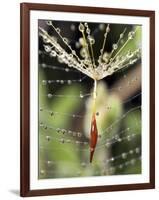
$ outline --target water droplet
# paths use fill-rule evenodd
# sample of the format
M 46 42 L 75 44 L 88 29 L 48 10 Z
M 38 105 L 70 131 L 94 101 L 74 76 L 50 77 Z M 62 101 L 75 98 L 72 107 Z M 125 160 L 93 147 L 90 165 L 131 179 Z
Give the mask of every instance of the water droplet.
M 43 108 L 40 108 L 40 111 L 43 111 Z
M 113 44 L 113 48 L 115 51 L 118 47 L 118 45 L 117 44 Z
M 52 162 L 48 160 L 47 163 L 49 166 Z
M 140 148 L 136 148 L 135 151 L 138 155 L 140 152 Z
M 46 37 L 48 36 L 43 36 L 43 42 L 45 43 L 49 43 L 51 41 Z
M 69 85 L 73 83 L 71 82 L 73 81 L 69 80 L 67 82 Z
M 79 31 L 81 32 L 85 31 L 83 30 L 85 29 L 83 24 L 81 22 L 79 25 Z
M 80 93 L 80 98 L 83 98 L 84 96 L 81 91 Z
M 52 82 L 52 80 L 48 80 L 48 83 L 51 84 Z
M 119 166 L 119 169 L 122 169 L 123 167 L 123 165 L 121 163 Z
M 135 33 L 136 32 L 133 31 L 129 32 L 128 37 L 129 40 L 133 39 L 135 35 Z
M 113 60 L 113 58 L 110 58 L 110 64 Z
M 99 28 L 102 32 L 104 30 L 105 26 L 105 24 L 99 24 Z
M 51 110 L 50 115 L 53 116 L 54 114 L 53 110 L 52 112 Z
M 108 148 L 109 148 L 111 144 L 111 143 L 108 142 L 104 145 Z
M 122 158 L 125 159 L 127 158 L 127 154 L 126 153 L 122 153 Z
M 68 39 L 67 38 L 63 38 L 63 41 L 66 45 L 68 43 Z
M 71 31 L 75 31 L 76 27 L 74 24 L 70 24 L 72 25 L 70 27 Z
M 116 134 L 114 137 L 115 140 L 118 140 L 119 139 L 119 135 Z
M 83 142 L 84 145 L 88 145 L 88 142 Z
M 80 46 L 81 46 L 79 42 L 76 42 L 75 45 L 76 48 L 80 48 Z
M 88 23 L 86 22 L 84 23 L 85 27 L 88 27 Z
M 64 138 L 61 138 L 60 141 L 62 144 L 65 142 Z
M 95 39 L 93 37 L 89 36 L 88 39 L 91 45 L 93 45 L 95 43 Z
M 134 160 L 136 159 L 133 159 L 130 161 L 131 165 L 134 165 L 136 161 Z
M 44 63 L 41 64 L 42 68 L 46 68 L 48 66 Z
M 84 162 L 82 162 L 81 165 L 84 169 L 86 167 L 86 163 Z
M 68 134 L 72 134 L 72 130 L 71 132 L 69 129 Z
M 50 93 L 46 96 L 48 96 L 48 98 L 52 98 L 54 96 Z
M 106 30 L 107 33 L 110 32 L 110 27 L 108 26 L 107 25 Z
M 64 71 L 69 72 L 69 69 L 67 68 L 64 69 L 66 70 Z
M 102 138 L 102 135 L 100 134 L 99 133 L 98 138 Z
M 47 45 L 44 45 L 44 48 L 46 52 L 50 52 L 51 51 L 51 47 Z
M 47 85 L 47 81 L 46 80 L 42 80 L 42 85 Z
M 62 131 L 60 130 L 62 129 L 58 128 L 55 130 L 59 133 Z
M 60 83 L 63 84 L 64 84 L 64 80 L 61 80 Z
M 43 175 L 45 174 L 45 171 L 44 170 L 40 170 L 40 174 Z
M 120 137 L 116 140 L 119 142 L 122 142 L 122 139 Z
M 122 32 L 120 35 L 120 39 L 121 39 L 125 36 L 124 35 Z
M 113 162 L 114 161 L 114 157 L 113 157 L 109 160 Z
M 77 145 L 80 144 L 80 141 L 75 141 L 75 142 Z
M 46 140 L 49 141 L 50 141 L 50 136 L 46 136 Z
M 128 142 L 129 141 L 131 141 L 131 136 L 129 134 L 127 137 Z
M 75 55 L 76 54 L 75 50 L 72 50 L 72 54 Z
M 133 60 L 130 60 L 129 63 L 131 65 L 134 63 Z
M 124 40 L 122 38 L 120 42 L 122 45 L 124 42 Z
M 52 22 L 51 21 L 47 21 L 46 24 L 50 26 L 52 25 Z
M 50 54 L 50 56 L 55 57 L 56 57 L 57 54 L 56 51 L 52 50 Z
M 106 108 L 107 110 L 111 110 L 111 106 L 107 106 Z
M 67 131 L 65 129 L 62 129 L 61 131 L 64 135 Z
M 82 135 L 81 131 L 80 133 L 79 131 L 77 134 L 78 137 L 81 137 Z
M 66 142 L 69 143 L 72 141 L 69 139 L 67 139 Z
M 96 112 L 96 116 L 99 116 L 99 112 Z
M 129 154 L 133 154 L 134 152 L 135 151 L 131 150 L 130 149 Z
M 88 34 L 90 34 L 90 29 L 88 27 L 86 30 L 87 35 Z
M 73 137 L 77 136 L 76 135 L 76 132 L 72 132 Z
M 56 28 L 57 33 L 60 33 L 61 29 L 60 31 L 60 28 Z

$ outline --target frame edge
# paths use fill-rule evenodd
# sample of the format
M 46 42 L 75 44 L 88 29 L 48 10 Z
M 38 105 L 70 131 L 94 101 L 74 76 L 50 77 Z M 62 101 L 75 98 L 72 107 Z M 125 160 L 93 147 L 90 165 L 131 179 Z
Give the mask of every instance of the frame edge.
M 20 196 L 24 197 L 28 196 L 30 186 L 30 179 L 29 175 L 30 171 L 29 162 L 30 162 L 29 157 L 30 152 L 29 151 L 29 99 L 29 9 L 27 4 L 21 2 L 20 7 L 20 58 Z
M 79 12 L 79 9 L 83 7 L 80 6 L 67 6 L 65 4 L 63 9 L 63 5 L 43 4 L 33 3 L 20 3 L 20 34 L 21 35 L 20 42 L 20 50 L 21 54 L 20 63 L 21 68 L 20 77 L 21 75 L 20 82 L 21 85 L 20 90 L 20 94 L 21 98 L 20 105 L 20 114 L 21 118 L 20 127 L 20 150 L 21 148 L 20 157 L 20 166 L 21 170 L 20 175 L 20 196 L 24 197 L 35 196 L 53 195 L 72 194 L 81 193 L 104 192 L 119 191 L 128 190 L 151 189 L 155 189 L 155 139 L 155 77 L 155 29 L 155 11 L 142 10 L 143 13 L 139 13 L 141 10 L 136 10 L 136 15 L 143 16 L 147 15 L 150 19 L 150 65 L 151 69 L 150 78 L 151 87 L 150 94 L 150 114 L 154 116 L 154 117 L 150 122 L 150 128 L 153 133 L 150 138 L 150 183 L 132 184 L 130 189 L 130 184 L 124 185 L 118 185 L 115 189 L 112 185 L 97 187 L 90 187 L 72 188 L 62 189 L 64 188 L 55 189 L 30 190 L 30 158 L 29 160 L 30 152 L 30 147 L 29 143 L 30 135 L 29 126 L 30 128 L 29 117 L 30 112 L 29 109 L 30 100 L 29 97 L 29 53 L 29 20 L 30 10 L 45 10 L 51 11 L 54 6 L 54 8 L 62 9 L 63 12 L 70 12 L 76 7 L 77 8 L 73 12 Z M 118 11 L 120 15 L 131 15 L 134 11 L 127 9 L 108 8 L 92 7 L 85 7 L 86 9 L 90 9 L 90 13 L 96 13 L 103 10 L 109 14 L 114 14 L 114 12 Z M 127 11 L 123 14 L 122 10 Z M 47 9 L 44 9 L 49 6 L 47 5 L 51 6 Z M 42 5 L 44 8 L 42 9 Z M 86 10 L 83 11 L 86 12 Z

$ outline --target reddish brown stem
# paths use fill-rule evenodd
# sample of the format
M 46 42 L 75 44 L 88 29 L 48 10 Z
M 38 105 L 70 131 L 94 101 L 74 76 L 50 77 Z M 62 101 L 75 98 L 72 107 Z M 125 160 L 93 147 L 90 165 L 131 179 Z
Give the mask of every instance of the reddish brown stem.
M 97 141 L 98 135 L 98 133 L 96 121 L 96 114 L 94 113 L 93 112 L 91 124 L 90 139 L 90 164 L 92 162 L 95 149 Z

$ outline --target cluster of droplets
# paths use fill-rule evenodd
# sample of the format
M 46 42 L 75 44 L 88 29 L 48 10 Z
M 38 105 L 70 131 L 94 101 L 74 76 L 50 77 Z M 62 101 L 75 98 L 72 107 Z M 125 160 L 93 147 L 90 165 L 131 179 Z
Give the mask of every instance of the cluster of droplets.
M 49 141 L 53 141 L 58 142 L 62 144 L 66 144 L 70 143 L 78 145 L 82 145 L 86 148 L 81 150 L 77 148 L 78 151 L 83 151 L 89 148 L 89 142 L 81 139 L 83 135 L 82 134 L 81 132 L 69 131 L 68 131 L 64 129 L 57 129 L 57 133 L 65 134 L 65 137 L 61 137 L 60 135 L 60 138 L 54 136 L 48 135 L 45 136 L 46 141 L 51 142 Z M 106 149 L 113 147 L 111 146 L 117 143 L 128 142 L 130 142 L 138 136 L 138 134 L 130 133 L 126 136 L 124 136 L 116 135 L 108 139 L 106 139 L 106 142 L 97 145 L 97 150 L 106 147 L 104 148 L 108 148 Z M 75 138 L 79 138 L 79 140 L 69 139 L 67 138 L 68 136 L 75 137 Z M 101 135 L 98 135 L 99 139 L 101 139 Z M 66 136 L 67 133 L 67 137 Z
M 129 51 L 123 55 L 121 53 L 122 51 L 130 41 L 134 39 L 137 30 L 129 32 L 126 40 L 124 40 L 125 32 L 126 34 L 126 29 L 121 33 L 117 42 L 112 45 L 112 51 L 109 53 L 105 51 L 106 41 L 107 43 L 107 37 L 111 30 L 109 24 L 106 26 L 102 48 L 100 50 L 100 55 L 98 59 L 98 65 L 95 61 L 93 46 L 95 43 L 95 39 L 91 35 L 91 31 L 87 23 L 82 23 L 80 22 L 79 26 L 79 30 L 83 36 L 79 39 L 81 48 L 80 51 L 81 58 L 77 55 L 76 51 L 72 48 L 68 41 L 68 39 L 62 36 L 60 28 L 53 25 L 52 21 L 46 21 L 47 25 L 51 26 L 58 36 L 60 38 L 67 48 L 65 49 L 62 47 L 55 37 L 49 35 L 43 28 L 39 27 L 40 33 L 43 39 L 44 43 L 44 50 L 48 53 L 53 57 L 57 57 L 59 63 L 65 63 L 68 67 L 72 67 L 80 71 L 90 77 L 94 79 L 98 80 L 102 79 L 118 70 L 132 65 L 138 61 L 141 57 L 141 48 L 136 48 L 133 52 Z M 65 50 L 68 49 L 69 53 Z
M 136 147 L 135 149 L 132 149 L 127 152 L 123 152 L 123 153 L 113 157 L 111 157 L 105 160 L 103 160 L 101 164 L 105 166 L 109 163 L 110 165 L 120 159 L 120 163 L 110 167 L 109 169 L 105 168 L 101 171 L 99 171 L 99 170 L 95 172 L 95 175 L 112 175 L 116 174 L 118 170 L 122 170 L 126 167 L 130 166 L 134 166 L 136 163 L 136 162 L 141 160 L 141 158 L 140 154 L 141 150 L 140 147 Z M 81 170 L 77 170 L 79 171 L 73 173 L 75 177 L 76 176 L 82 176 L 83 173 L 86 168 L 89 167 L 89 163 L 85 162 L 80 162 Z M 49 167 L 57 166 L 58 162 L 50 160 L 46 160 L 48 161 L 42 161 Z M 41 169 L 40 172 L 41 175 L 52 174 L 52 171 L 48 170 L 46 171 L 43 169 Z M 63 175 L 68 175 L 64 173 Z M 131 156 L 131 158 L 128 157 Z M 73 164 L 72 162 L 71 165 Z M 92 165 L 94 165 L 93 163 Z M 62 165 L 62 162 L 61 163 Z
M 48 132 L 48 130 L 52 130 L 57 133 L 60 137 L 60 138 L 54 137 L 56 136 L 46 135 L 46 140 L 49 141 L 57 141 L 64 144 L 65 143 L 74 143 L 78 145 L 80 144 L 88 147 L 89 144 L 87 140 L 84 140 L 83 142 L 83 138 L 85 135 L 83 132 L 70 130 L 68 129 L 58 127 L 54 127 L 41 122 L 40 121 L 40 126 L 44 131 Z M 130 128 L 129 127 L 115 135 L 110 138 L 107 138 L 106 141 L 101 144 L 98 145 L 97 148 L 104 147 L 108 148 L 112 146 L 112 145 L 116 143 L 120 143 L 125 141 L 129 142 L 133 140 L 138 134 L 139 133 L 134 133 L 130 132 L 130 131 Z M 137 107 L 130 110 L 124 114 L 118 119 L 112 123 L 112 124 L 107 127 L 98 135 L 99 139 L 104 138 L 106 134 L 108 136 L 116 125 L 120 123 L 128 114 L 140 108 L 141 107 Z M 79 138 L 79 140 L 74 141 L 74 139 L 68 139 L 69 136 L 77 138 Z M 56 112 L 50 111 L 49 112 L 51 116 L 53 116 L 57 114 Z M 78 115 L 72 115 L 73 118 L 80 117 L 78 118 L 82 118 L 82 116 Z M 67 116 L 71 114 L 66 113 L 62 113 Z M 43 109 L 40 109 L 40 111 L 43 111 Z M 127 133 L 127 134 L 125 135 L 122 134 L 126 133 Z M 61 138 L 62 135 L 64 136 L 66 136 Z M 129 131 L 130 133 L 128 135 Z

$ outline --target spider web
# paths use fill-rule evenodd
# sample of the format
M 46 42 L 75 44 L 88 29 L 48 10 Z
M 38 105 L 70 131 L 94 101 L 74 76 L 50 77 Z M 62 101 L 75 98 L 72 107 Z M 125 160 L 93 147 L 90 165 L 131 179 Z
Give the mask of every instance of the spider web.
M 39 36 L 39 179 L 51 178 L 74 177 L 96 176 L 126 174 L 137 174 L 141 173 L 141 77 L 140 73 L 141 69 L 141 60 L 129 67 L 124 68 L 114 74 L 99 81 L 97 92 L 97 110 L 96 115 L 99 134 L 93 162 L 89 164 L 89 136 L 91 116 L 91 103 L 93 80 L 76 69 L 67 67 L 62 61 L 49 54 L 44 50 L 42 38 Z M 78 30 L 78 23 L 54 21 L 55 25 L 61 28 L 61 32 L 66 32 L 66 38 L 71 46 L 75 49 L 80 57 L 80 36 Z M 92 36 L 100 42 L 95 47 L 96 51 L 95 60 L 99 55 L 99 46 L 101 46 L 100 36 L 104 33 L 105 24 L 94 23 L 90 24 L 92 31 Z M 111 52 L 111 46 L 117 39 L 117 32 L 123 30 L 124 25 L 111 24 L 112 33 L 109 37 L 108 43 L 106 47 L 107 52 Z M 39 20 L 39 25 L 48 30 L 48 33 L 53 37 L 52 32 L 46 24 L 46 20 Z M 134 27 L 127 25 L 126 29 L 130 30 Z

